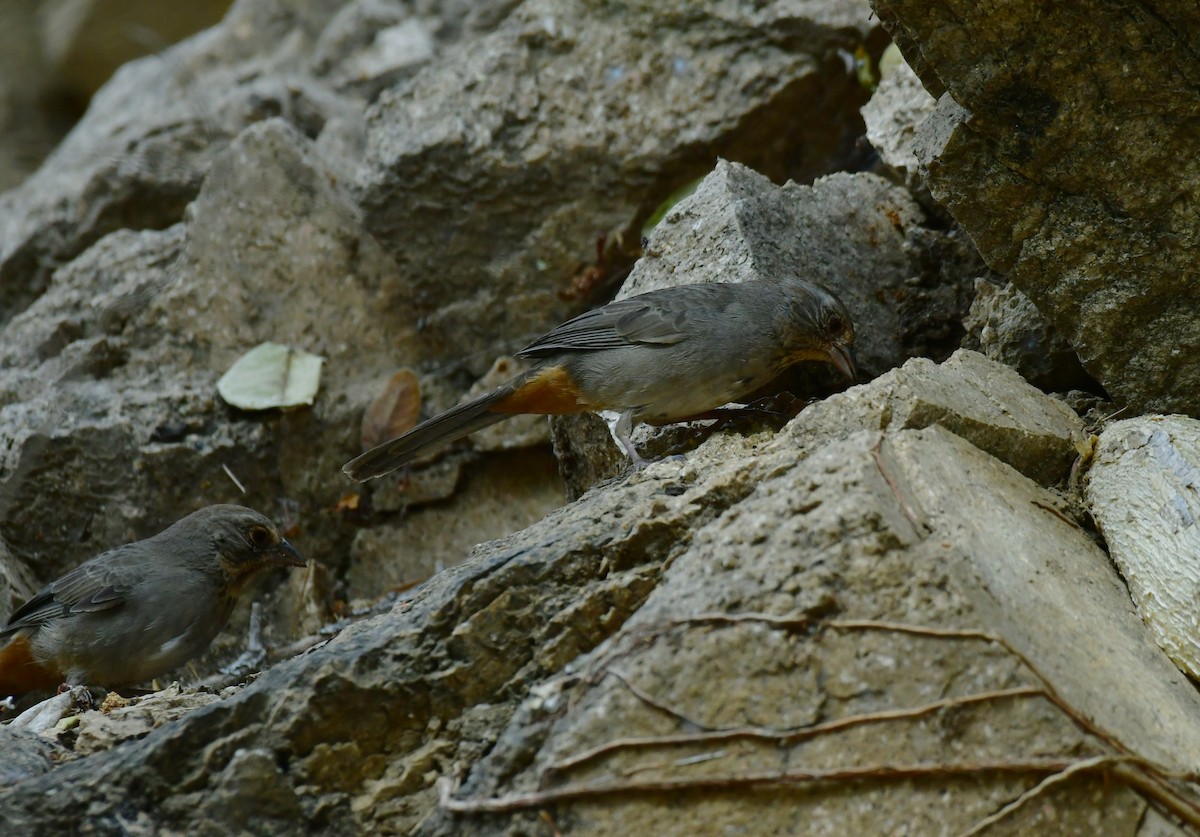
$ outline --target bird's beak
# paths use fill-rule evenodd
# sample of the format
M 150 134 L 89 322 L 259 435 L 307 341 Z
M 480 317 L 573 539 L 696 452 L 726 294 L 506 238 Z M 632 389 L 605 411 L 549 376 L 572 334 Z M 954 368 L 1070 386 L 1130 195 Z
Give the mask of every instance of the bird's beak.
M 857 381 L 858 377 L 855 363 L 851 349 L 847 346 L 836 343 L 829 348 L 828 355 L 828 359 L 836 368 L 853 381 Z
M 270 549 L 267 554 L 267 562 L 274 565 L 285 566 L 306 567 L 306 563 L 295 548 L 285 539 L 281 538 L 279 543 Z

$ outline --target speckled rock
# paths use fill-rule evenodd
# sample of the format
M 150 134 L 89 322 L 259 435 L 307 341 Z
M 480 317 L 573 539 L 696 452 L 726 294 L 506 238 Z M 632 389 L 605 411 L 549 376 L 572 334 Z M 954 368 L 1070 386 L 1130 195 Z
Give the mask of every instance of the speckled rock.
M 998 284 L 986 278 L 978 278 L 975 282 L 975 296 L 969 313 L 963 324 L 967 332 L 964 345 L 1013 368 L 1029 381 L 1045 391 L 1064 392 L 1072 390 L 1099 391 L 1099 385 L 1087 374 L 1074 351 L 1016 286 L 1011 283 Z
M 1200 243 L 1200 203 L 1191 197 L 1200 189 L 1200 134 L 1194 129 L 1200 94 L 1178 63 L 1178 56 L 1192 53 L 1197 39 L 1195 5 L 1187 0 L 1171 0 L 1148 7 L 1127 3 L 1044 4 L 1033 0 L 992 4 L 961 0 L 873 0 L 874 10 L 939 105 L 918 131 L 917 155 L 928 172 L 927 185 L 976 243 L 990 267 L 1008 276 L 1077 352 L 1087 370 L 1117 402 L 1138 411 L 1200 413 L 1200 283 L 1194 282 L 1194 255 Z
M 1070 519 L 1061 500 L 1019 471 L 1057 479 L 1033 463 L 1074 450 L 1074 431 L 1058 404 L 997 363 L 962 352 L 941 367 L 922 360 L 805 410 L 781 432 L 716 433 L 680 462 L 662 462 L 596 488 L 522 532 L 476 548 L 466 562 L 438 574 L 391 610 L 146 734 L 24 780 L 0 798 L 0 817 L 24 833 L 50 834 L 85 814 L 98 833 L 117 832 L 134 805 L 142 830 L 227 830 L 234 811 L 240 828 L 279 834 L 302 827 L 333 834 L 380 831 L 475 835 L 536 831 L 540 808 L 571 833 L 699 833 L 714 822 L 757 833 L 793 833 L 800 822 L 829 833 L 881 833 L 900 822 L 963 831 L 1044 778 L 978 769 L 979 762 L 1038 758 L 1065 765 L 1108 750 L 1038 692 L 1045 678 L 1061 701 L 1114 741 L 1171 770 L 1200 767 L 1200 698 L 1151 640 L 1103 551 Z M 1126 835 L 1142 817 L 1147 804 L 1119 778 L 1083 771 L 1002 818 L 1019 833 Z M 807 787 L 606 793 L 572 801 L 568 793 L 581 782 L 723 781 L 737 775 L 929 764 L 949 765 L 950 775 L 837 780 Z M 568 795 L 528 806 L 510 794 L 539 789 Z M 628 748 L 612 739 L 687 735 Z M 908 708 L 912 715 L 861 720 L 862 715 Z M 704 736 L 726 728 L 751 730 L 710 742 Z M 794 728 L 813 730 L 782 743 L 771 736 Z M 495 803 L 505 811 L 464 811 Z M 957 804 L 941 804 L 950 785 Z
M 1182 416 L 1147 416 L 1113 422 L 1101 431 L 1086 485 L 1089 507 L 1126 582 L 1137 609 L 1162 648 L 1183 672 L 1200 680 L 1200 525 L 1200 421 Z

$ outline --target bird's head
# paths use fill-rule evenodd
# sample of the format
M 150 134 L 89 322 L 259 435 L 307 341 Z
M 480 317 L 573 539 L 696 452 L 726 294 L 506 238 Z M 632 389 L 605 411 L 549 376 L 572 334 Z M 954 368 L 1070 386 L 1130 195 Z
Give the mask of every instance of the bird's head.
M 785 282 L 783 286 L 789 290 L 789 298 L 782 325 L 784 350 L 783 366 L 806 360 L 818 360 L 830 363 L 852 380 L 856 380 L 857 372 L 852 352 L 855 336 L 853 323 L 846 307 L 833 293 L 823 286 L 803 280 L 794 279 Z
M 214 505 L 193 513 L 176 524 L 196 528 L 210 539 L 222 572 L 230 583 L 237 585 L 257 572 L 273 566 L 306 567 L 305 562 L 293 546 L 281 536 L 274 524 L 266 517 L 251 509 L 234 505 Z

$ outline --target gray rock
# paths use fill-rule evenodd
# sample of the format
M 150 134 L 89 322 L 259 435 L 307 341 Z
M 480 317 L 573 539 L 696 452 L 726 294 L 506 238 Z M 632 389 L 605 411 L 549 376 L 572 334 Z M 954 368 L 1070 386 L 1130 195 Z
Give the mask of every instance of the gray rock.
M 786 466 L 774 457 L 780 445 L 759 454 L 770 461 L 753 493 L 700 529 L 667 569 L 649 600 L 604 645 L 582 659 L 553 688 L 534 689 L 493 751 L 470 773 L 450 803 L 546 793 L 546 803 L 515 806 L 531 813 L 466 819 L 445 812 L 424 824 L 420 834 L 501 834 L 530 822 L 538 807 L 550 807 L 558 826 L 579 834 L 703 833 L 714 824 L 761 833 L 812 832 L 874 834 L 899 821 L 923 833 L 963 832 L 1018 795 L 1027 783 L 992 777 L 960 791 L 952 808 L 932 803 L 942 784 L 867 782 L 851 792 L 757 794 L 745 789 L 677 791 L 666 796 L 617 792 L 580 802 L 554 800 L 556 790 L 613 783 L 734 782 L 738 778 L 885 765 L 1003 762 L 1016 753 L 1100 753 L 1104 746 L 1080 733 L 1069 718 L 1036 696 L 958 709 L 953 722 L 872 724 L 780 742 L 778 733 L 931 702 L 935 698 L 1041 685 L 1018 651 L 1075 711 L 1152 758 L 1183 767 L 1200 760 L 1200 736 L 1176 739 L 1173 725 L 1197 716 L 1200 700 L 1149 643 L 1103 553 L 1074 525 L 1044 510 L 1057 500 L 1003 464 L 939 427 L 880 436 L 862 431 Z M 1129 833 L 1145 806 L 1128 788 L 1105 790 L 1104 778 L 1094 777 L 1050 806 L 1026 806 L 1005 821 L 1016 833 Z M 921 634 L 919 630 L 969 631 L 978 627 L 1003 638 L 1011 648 Z M 637 738 L 659 739 L 653 746 L 618 746 L 572 767 L 566 764 L 597 747 Z M 1154 683 L 1153 705 L 1127 672 L 1139 669 Z M 763 729 L 764 736 L 717 736 L 706 731 Z M 823 626 L 866 619 L 871 627 L 840 629 Z M 1160 705 L 1174 718 L 1168 726 L 1156 713 Z M 1031 612 L 1045 615 L 1035 627 L 1026 616 Z
M 496 335 L 506 335 L 510 353 L 579 309 L 561 297 L 572 295 L 570 278 L 595 260 L 597 237 L 635 250 L 642 223 L 674 189 L 706 172 L 717 155 L 736 157 L 774 176 L 812 177 L 828 170 L 830 154 L 857 119 L 858 92 L 853 78 L 821 58 L 839 47 L 853 50 L 869 25 L 866 6 L 857 2 L 811 4 L 801 16 L 783 4 L 680 8 L 646 0 L 611 8 L 570 0 L 536 0 L 519 5 L 492 33 L 457 44 L 406 83 L 383 93 L 368 114 L 370 142 L 359 191 L 367 226 L 393 254 L 412 285 L 423 337 L 432 357 L 462 359 L 475 376 L 482 375 L 496 355 Z M 802 158 L 781 166 L 798 149 Z
M 365 104 L 342 97 L 333 113 L 319 82 L 304 73 L 315 39 L 341 0 L 310 0 L 289 4 L 285 13 L 266 3 L 239 3 L 220 25 L 167 51 L 127 64 L 93 98 L 85 115 L 42 167 L 14 189 L 0 196 L 0 317 L 0 325 L 33 302 L 47 288 L 53 268 L 75 257 L 108 233 L 121 229 L 163 229 L 177 222 L 196 193 L 213 158 L 238 131 L 255 121 L 281 114 L 315 136 L 327 119 L 349 108 L 361 112 Z
M 994 363 L 975 352 L 961 350 L 939 366 L 926 359 L 914 359 L 865 386 L 854 387 L 808 407 L 802 415 L 810 421 L 794 422 L 784 432 L 804 447 L 831 437 L 801 435 L 841 426 L 832 416 L 843 416 L 842 425 L 854 429 L 863 427 L 886 432 L 940 425 L 1041 484 L 1049 486 L 1064 482 L 1086 439 L 1081 419 L 1060 401 L 1044 395 L 1009 368 Z M 856 416 L 853 422 L 844 422 L 845 414 Z
M 837 173 L 820 178 L 809 187 L 791 182 L 777 188 L 764 176 L 737 163 L 721 161 L 693 193 L 669 211 L 650 237 L 644 257 L 636 264 L 619 295 L 627 296 L 665 286 L 705 282 L 732 282 L 800 275 L 832 289 L 850 309 L 856 328 L 855 355 L 865 379 L 878 375 L 917 355 L 947 356 L 958 344 L 950 339 L 937 344 L 932 336 L 949 329 L 949 321 L 960 321 L 970 294 L 970 277 L 932 270 L 921 260 L 920 248 L 937 248 L 970 264 L 974 251 L 923 226 L 925 215 L 908 192 L 875 175 Z M 947 284 L 957 305 L 936 306 L 938 289 Z
M 1036 460 L 1070 457 L 1078 429 L 1057 404 L 1004 367 L 969 352 L 939 366 L 920 360 L 803 412 L 782 434 L 713 435 L 682 463 L 664 462 L 598 488 L 523 531 L 476 549 L 470 560 L 432 578 L 408 601 L 144 737 L 23 781 L 21 793 L 0 794 L 0 817 L 27 833 L 51 833 L 86 812 L 99 833 L 113 831 L 130 804 L 144 813 L 146 829 L 221 828 L 212 794 L 229 801 L 247 830 L 410 831 L 426 834 L 484 834 L 530 830 L 541 806 L 572 833 L 699 833 L 715 821 L 736 829 L 787 830 L 802 821 L 846 833 L 878 833 L 897 821 L 964 830 L 1011 801 L 1042 778 L 979 770 L 979 762 L 1048 759 L 1067 764 L 1108 751 L 1086 724 L 1170 770 L 1200 766 L 1200 699 L 1148 637 L 1106 556 L 1062 510 L 1061 500 L 1019 472 L 1057 479 Z M 794 792 L 723 789 L 721 793 L 619 794 L 468 817 L 439 806 L 435 779 L 466 776 L 450 803 L 620 777 L 643 781 L 874 764 L 945 764 L 962 771 L 953 808 L 939 803 L 947 778 L 825 783 Z M 1084 771 L 1003 818 L 1021 833 L 1129 833 L 1147 805 L 1120 780 Z M 1031 690 L 799 737 L 786 745 L 752 738 L 618 750 L 543 777 L 545 767 L 617 738 L 749 725 L 781 730 L 1015 688 Z M 1081 727 L 1038 692 L 1040 676 L 1086 725 Z M 261 787 L 273 803 L 256 810 L 235 787 Z M 1001 641 L 929 632 L 984 630 Z
M 1200 680 L 1200 631 L 1197 616 L 1200 581 L 1200 493 L 1200 421 L 1182 416 L 1147 416 L 1110 423 L 1100 434 L 1087 484 L 1087 498 L 1090 510 L 1128 587 L 1137 609 L 1161 647 L 1183 672 Z
M 1098 390 L 1099 386 L 1086 372 L 1075 353 L 1021 291 L 1012 283 L 998 284 L 985 278 L 975 280 L 975 296 L 963 325 L 967 332 L 963 347 L 977 350 L 988 357 L 1016 369 L 1025 379 L 1046 391 Z
M 45 774 L 53 768 L 52 758 L 56 748 L 36 732 L 9 724 L 0 728 L 0 749 L 4 754 L 4 759 L 0 763 L 0 791 L 28 778 Z
M 201 504 L 231 500 L 258 507 L 294 528 L 304 551 L 338 573 L 359 558 L 378 567 L 395 554 L 385 535 L 399 525 L 449 536 L 408 542 L 406 559 L 422 573 L 445 563 L 444 555 L 533 520 L 561 502 L 556 482 L 538 465 L 521 486 L 479 483 L 462 503 L 451 498 L 471 459 L 464 455 L 419 491 L 352 492 L 338 470 L 357 450 L 353 428 L 376 386 L 402 364 L 420 370 L 430 409 L 451 405 L 492 362 L 575 306 L 558 298 L 579 263 L 554 257 L 521 279 L 529 289 L 509 298 L 520 317 L 499 316 L 506 285 L 492 284 L 482 320 L 458 278 L 477 279 L 499 264 L 510 279 L 530 266 L 512 256 L 540 252 L 540 244 L 503 226 L 529 214 L 518 189 L 499 201 L 452 199 L 474 244 L 462 251 L 447 250 L 443 224 L 427 206 L 410 206 L 405 236 L 379 240 L 362 225 L 364 216 L 378 222 L 384 146 L 443 135 L 449 115 L 487 114 L 504 88 L 549 125 L 571 112 L 561 143 L 527 130 L 468 170 L 421 153 L 405 159 L 435 181 L 506 195 L 517 158 L 522 182 L 535 188 L 543 243 L 592 258 L 595 236 L 618 215 L 629 225 L 696 165 L 700 149 L 769 153 L 763 137 L 809 144 L 805 165 L 817 170 L 855 115 L 837 96 L 819 120 L 794 120 L 795 105 L 817 89 L 850 89 L 851 82 L 817 60 L 834 44 L 853 46 L 867 24 L 864 6 L 829 5 L 801 18 L 784 9 L 730 7 L 680 19 L 650 3 L 617 15 L 567 2 L 530 4 L 510 23 L 514 2 L 427 5 L 307 0 L 280 12 L 272 2 L 249 0 L 236 6 L 220 25 L 161 54 L 127 65 L 96 95 L 88 114 L 37 173 L 0 199 L 0 533 L 19 567 L 4 570 L 16 600 L 103 548 L 148 535 Z M 312 409 L 251 415 L 229 409 L 214 397 L 213 383 L 240 354 L 264 339 L 294 344 L 325 357 L 324 385 Z M 311 620 L 319 591 L 306 587 L 301 605 L 268 615 L 269 642 L 286 643 Z M 483 437 L 480 448 L 493 452 L 546 439 L 542 421 Z M 368 585 L 411 582 L 405 571 L 356 574 L 354 594 L 379 594 Z M 246 614 L 243 610 L 204 666 L 236 654 Z M 388 90 L 372 118 L 370 164 L 363 184 L 353 182 L 367 149 L 366 98 Z M 382 32 L 394 27 L 429 37 L 419 56 Z M 485 65 L 498 71 L 474 94 L 456 81 Z M 660 122 L 647 123 L 631 98 L 665 108 Z M 627 50 L 599 56 L 591 47 L 611 36 Z M 610 108 L 602 136 L 592 136 L 594 107 Z M 442 502 L 423 525 L 411 501 Z M 448 345 L 436 322 L 455 322 L 461 338 Z M 490 513 L 511 492 L 522 493 L 508 515 Z M 383 524 L 373 538 L 354 538 L 362 524 Z M 400 219 L 415 180 L 388 215 Z M 528 68 L 546 66 L 532 88 Z M 638 144 L 611 147 L 609 135 Z M 774 32 L 791 33 L 783 50 Z M 573 42 L 576 56 L 556 51 Z M 442 90 L 437 102 L 420 91 Z
M 914 72 L 902 59 L 889 66 L 872 97 L 861 109 L 866 128 L 866 137 L 876 151 L 891 177 L 911 190 L 924 202 L 928 195 L 913 144 L 918 127 L 934 109 L 936 101 L 925 89 Z
M 918 156 L 929 171 L 928 186 L 972 237 L 990 266 L 1008 276 L 1078 353 L 1085 367 L 1117 401 L 1139 411 L 1200 413 L 1200 327 L 1192 314 L 1200 305 L 1200 283 L 1191 280 L 1200 227 L 1196 203 L 1182 198 L 1200 182 L 1200 156 L 1192 121 L 1200 100 L 1174 58 L 1194 48 L 1193 4 L 1183 1 L 1155 5 L 1153 12 L 1095 3 L 1055 6 L 1051 14 L 1037 1 L 991 5 L 961 0 L 875 0 L 875 10 L 929 90 L 940 98 L 936 112 L 922 125 Z

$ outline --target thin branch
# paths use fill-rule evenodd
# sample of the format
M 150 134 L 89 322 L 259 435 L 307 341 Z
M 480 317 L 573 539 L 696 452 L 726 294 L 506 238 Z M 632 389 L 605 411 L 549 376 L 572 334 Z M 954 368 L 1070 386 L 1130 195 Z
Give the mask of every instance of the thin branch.
M 932 778 L 954 778 L 992 773 L 1007 774 L 1058 774 L 1078 762 L 1069 760 L 1045 759 L 1024 761 L 990 761 L 949 764 L 938 763 L 878 764 L 831 769 L 794 770 L 750 773 L 733 776 L 676 777 L 646 780 L 611 781 L 593 784 L 570 784 L 551 789 L 490 797 L 459 799 L 453 796 L 454 784 L 445 778 L 439 779 L 440 803 L 444 809 L 455 813 L 509 812 L 574 800 L 628 793 L 660 793 L 684 790 L 732 790 L 744 788 L 777 788 L 831 781 L 854 781 L 866 779 L 892 780 Z M 1107 765 L 1086 765 L 1079 769 L 1084 772 L 1102 771 Z M 1112 756 L 1109 761 L 1124 757 Z
M 700 729 L 708 731 L 716 731 L 716 728 L 709 726 L 689 717 L 659 701 L 639 686 L 632 682 L 627 675 L 614 668 L 608 668 L 605 672 L 622 683 L 634 696 L 647 705 L 665 714 L 681 723 L 694 726 Z
M 1059 772 L 1046 777 L 1035 786 L 1027 790 L 1014 800 L 997 811 L 981 820 L 967 830 L 961 833 L 958 837 L 975 837 L 991 826 L 997 824 L 1034 798 L 1043 794 L 1054 785 L 1061 783 L 1077 774 L 1102 767 L 1114 766 L 1118 760 L 1111 756 L 1103 755 L 1077 762 Z
M 659 736 L 632 737 L 613 740 L 554 763 L 547 768 L 546 775 L 563 772 L 617 751 L 655 748 L 669 746 L 707 744 L 740 739 L 760 740 L 783 745 L 789 744 L 859 725 L 917 718 L 948 708 L 1005 699 L 1039 696 L 1045 697 L 1045 691 L 1039 687 L 1020 687 L 940 700 L 909 708 L 858 714 L 802 728 L 776 730 L 760 727 L 739 727 L 695 733 L 683 733 Z
M 871 447 L 870 452 L 877 469 L 889 488 L 901 511 L 911 524 L 915 533 L 919 536 L 927 533 L 931 530 L 924 520 L 924 516 L 914 509 L 905 493 L 901 490 L 897 481 L 893 476 L 882 451 L 882 447 L 886 437 L 884 433 L 880 433 L 879 440 Z
M 229 478 L 240 491 L 243 495 L 247 493 L 246 489 L 239 479 L 234 474 L 230 468 L 226 464 L 222 463 L 222 469 Z

